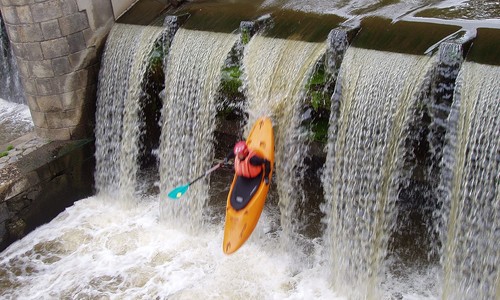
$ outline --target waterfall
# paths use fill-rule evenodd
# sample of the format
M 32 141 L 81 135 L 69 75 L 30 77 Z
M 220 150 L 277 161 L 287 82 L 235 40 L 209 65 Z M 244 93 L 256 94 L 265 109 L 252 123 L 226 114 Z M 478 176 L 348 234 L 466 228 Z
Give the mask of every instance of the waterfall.
M 162 219 L 173 222 L 195 232 L 201 228 L 203 221 L 203 209 L 209 195 L 208 191 L 209 187 L 208 180 L 204 180 L 190 187 L 189 192 L 177 201 L 168 200 L 167 194 L 171 189 L 179 185 L 185 184 L 202 174 L 211 167 L 214 157 L 214 139 L 213 134 L 216 125 L 215 121 L 216 112 L 215 97 L 220 83 L 221 69 L 231 49 L 236 42 L 238 35 L 231 34 L 190 30 L 180 28 L 177 32 L 173 40 L 165 71 L 165 89 L 164 104 L 162 112 L 162 129 L 160 147 L 160 213 Z
M 432 61 L 430 57 L 398 54 L 359 49 L 351 47 L 347 51 L 341 66 L 335 94 L 333 99 L 326 161 L 322 179 L 325 197 L 324 213 L 327 227 L 324 236 L 330 262 L 334 289 L 340 291 L 351 299 L 367 298 L 380 299 L 379 290 L 390 236 L 396 224 L 397 213 L 396 206 L 400 186 L 405 175 L 404 170 L 405 141 L 408 136 L 409 127 L 415 118 L 415 108 L 429 82 Z
M 500 177 L 499 171 L 500 163 L 500 85 L 498 79 L 500 75 L 500 67 L 465 62 L 458 76 L 454 102 L 449 116 L 449 128 L 446 136 L 441 181 L 439 186 L 442 204 L 440 213 L 444 226 L 437 229 L 441 234 L 444 278 L 443 299 L 498 299 L 500 286 L 500 268 L 498 264 L 500 260 Z
M 290 299 L 498 299 L 500 294 L 500 197 L 499 189 L 500 67 L 464 62 L 459 45 L 446 44 L 438 57 L 401 54 L 351 47 L 338 56 L 328 52 L 329 44 L 253 36 L 243 50 L 241 65 L 244 76 L 241 94 L 246 94 L 244 128 L 247 134 L 257 117 L 268 115 L 274 123 L 276 142 L 275 176 L 266 207 L 254 236 L 234 255 L 226 256 L 221 252 L 223 204 L 230 183 L 231 171 L 200 180 L 179 200 L 169 200 L 166 195 L 173 188 L 193 180 L 212 166 L 216 152 L 229 144 L 214 145 L 221 82 L 231 51 L 239 37 L 233 34 L 181 29 L 164 44 L 164 28 L 116 24 L 110 33 L 102 59 L 98 90 L 96 137 L 96 183 L 99 194 L 81 200 L 0 253 L 0 298 L 14 299 L 65 298 L 158 298 L 197 299 L 201 298 Z M 314 165 L 307 163 L 315 148 L 308 148 L 309 129 L 302 126 L 308 86 L 323 58 L 328 72 L 338 80 L 327 81 L 329 94 L 335 81 L 325 160 L 320 181 L 308 178 L 305 169 L 319 168 L 322 158 L 314 151 Z M 138 193 L 144 165 L 138 162 L 147 136 L 159 158 L 159 177 L 160 194 Z M 423 203 L 408 180 L 409 176 L 433 194 L 428 207 L 439 208 L 432 216 L 423 214 L 414 219 L 405 216 L 408 205 L 416 211 Z M 441 265 L 424 258 L 427 253 L 425 218 L 437 220 Z M 18 203 L 0 203 L 0 230 L 14 232 L 25 220 L 8 220 L 12 206 L 29 204 L 26 199 Z M 324 196 L 320 209 L 324 216 L 322 229 L 303 217 Z M 115 198 L 137 199 L 133 205 L 122 205 L 122 201 L 109 201 L 108 192 Z M 147 65 L 165 58 L 158 73 L 153 74 Z M 0 121 L 11 103 L 0 100 Z M 319 197 L 305 188 L 314 185 L 325 190 Z M 143 101 L 155 91 L 154 110 Z M 163 127 L 151 135 L 147 128 L 151 123 Z M 169 56 L 151 55 L 160 53 L 159 47 L 169 47 Z M 314 238 L 303 228 L 314 225 Z M 426 169 L 439 180 L 432 181 L 424 173 Z M 347 38 L 341 38 L 341 47 L 347 47 Z M 424 144 L 416 154 L 416 141 Z M 426 141 L 426 132 L 435 134 Z M 155 118 L 146 119 L 152 110 Z
M 25 105 L 10 102 L 0 98 L 0 145 L 6 144 L 27 133 L 33 130 L 33 123 L 30 112 L 27 106 Z M 4 151 L 4 149 L 0 149 L 0 150 Z
M 10 102 L 21 104 L 26 104 L 23 88 L 20 79 L 16 59 L 11 48 L 10 43 L 2 17 L 0 16 L 0 98 L 1 98 Z
M 27 107 L 23 89 L 21 84 L 16 60 L 10 44 L 2 17 L 0 16 L 0 145 L 7 143 L 33 130 L 33 122 L 30 113 L 29 108 Z
M 281 215 L 281 224 L 285 240 L 293 237 L 302 226 L 298 220 L 299 213 L 297 211 L 299 204 L 304 204 L 305 196 L 300 184 L 304 175 L 304 160 L 307 153 L 307 146 L 305 142 L 308 132 L 300 126 L 300 109 L 303 102 L 305 84 L 316 63 L 326 51 L 326 43 L 310 43 L 301 41 L 276 39 L 259 36 L 254 36 L 244 51 L 243 65 L 245 76 L 245 85 L 248 101 L 246 110 L 249 116 L 246 128 L 247 134 L 257 118 L 264 115 L 271 117 L 275 131 L 275 170 Z M 285 241 L 289 249 L 293 249 L 293 241 Z
M 116 24 L 112 29 L 106 44 L 102 65 L 99 76 L 95 134 L 96 138 L 96 166 L 95 177 L 97 192 L 111 192 L 118 190 L 126 197 L 130 197 L 135 191 L 138 166 L 137 158 L 139 154 L 139 136 L 144 124 L 140 119 L 141 103 L 141 89 L 143 78 L 149 64 L 149 55 L 154 47 L 155 41 L 159 39 L 164 29 L 160 27 L 139 26 L 123 24 Z

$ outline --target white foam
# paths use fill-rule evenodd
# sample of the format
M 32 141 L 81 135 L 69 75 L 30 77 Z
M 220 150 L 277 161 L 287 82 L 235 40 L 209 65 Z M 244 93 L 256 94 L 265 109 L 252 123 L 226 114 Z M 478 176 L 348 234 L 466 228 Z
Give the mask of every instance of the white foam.
M 146 198 L 132 208 L 101 197 L 91 197 L 77 202 L 52 221 L 36 230 L 23 239 L 14 243 L 0 255 L 0 268 L 2 275 L 0 281 L 0 296 L 8 298 L 34 299 L 87 297 L 91 298 L 130 299 L 154 299 L 157 295 L 162 299 L 313 299 L 340 299 L 330 288 L 321 264 L 310 267 L 297 268 L 301 263 L 280 250 L 278 239 L 262 233 L 254 235 L 237 253 L 227 257 L 222 251 L 223 224 L 209 224 L 200 232 L 194 234 L 181 231 L 171 224 L 159 222 L 159 200 Z M 264 224 L 255 230 L 262 230 L 269 227 Z
M 31 114 L 27 105 L 10 102 L 0 98 L 0 120 L 4 120 L 9 117 L 16 120 L 32 124 Z
M 6 143 L 32 130 L 33 128 L 33 123 L 29 109 L 27 105 L 10 102 L 0 98 L 0 144 Z M 2 151 L 4 149 L 0 149 Z

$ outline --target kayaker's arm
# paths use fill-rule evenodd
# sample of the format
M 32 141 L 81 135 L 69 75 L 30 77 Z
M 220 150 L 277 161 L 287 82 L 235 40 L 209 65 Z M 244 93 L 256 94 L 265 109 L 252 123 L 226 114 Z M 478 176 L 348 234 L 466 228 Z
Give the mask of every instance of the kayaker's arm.
M 255 156 L 251 157 L 249 162 L 253 165 L 257 166 L 258 165 L 264 165 L 265 173 L 265 177 L 266 185 L 269 181 L 269 177 L 271 169 L 270 162 L 270 161 L 264 158 L 262 158 L 258 156 Z

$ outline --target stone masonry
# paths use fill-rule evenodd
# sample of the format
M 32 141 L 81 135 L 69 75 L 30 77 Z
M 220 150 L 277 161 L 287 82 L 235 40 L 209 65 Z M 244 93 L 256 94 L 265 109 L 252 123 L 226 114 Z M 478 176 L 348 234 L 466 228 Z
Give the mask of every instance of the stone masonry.
M 0 8 L 18 65 L 27 100 L 38 136 L 51 140 L 61 140 L 78 139 L 92 135 L 99 64 L 98 58 L 106 36 L 114 22 L 114 18 L 110 0 L 1 0 Z

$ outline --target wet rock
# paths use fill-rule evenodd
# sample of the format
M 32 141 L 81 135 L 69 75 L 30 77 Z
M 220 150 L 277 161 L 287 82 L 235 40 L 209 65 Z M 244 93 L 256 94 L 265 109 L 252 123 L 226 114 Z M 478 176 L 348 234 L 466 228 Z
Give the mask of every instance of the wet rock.
M 26 224 L 23 219 L 17 219 L 15 220 L 11 220 L 6 226 L 9 233 L 11 237 L 18 239 L 22 238 L 25 234 Z

